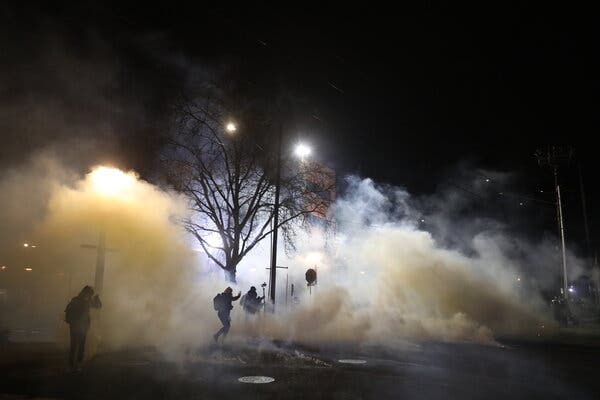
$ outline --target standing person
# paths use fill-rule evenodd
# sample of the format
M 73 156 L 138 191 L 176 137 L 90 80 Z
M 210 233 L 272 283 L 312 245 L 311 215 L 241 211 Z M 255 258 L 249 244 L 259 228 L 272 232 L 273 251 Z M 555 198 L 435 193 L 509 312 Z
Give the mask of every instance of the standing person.
M 85 286 L 78 295 L 70 301 L 65 310 L 65 320 L 70 326 L 70 343 L 69 364 L 72 369 L 76 369 L 76 363 L 80 363 L 83 361 L 86 338 L 87 333 L 89 329 L 91 320 L 90 315 L 90 308 L 101 308 L 102 305 L 98 295 L 94 295 L 94 289 L 90 286 Z
M 213 300 L 214 305 L 214 309 L 218 312 L 217 314 L 223 326 L 217 333 L 212 336 L 217 343 L 219 336 L 223 335 L 223 338 L 225 338 L 229 331 L 231 322 L 230 313 L 233 308 L 232 302 L 238 300 L 241 295 L 241 290 L 236 297 L 232 296 L 233 291 L 231 287 L 227 287 L 223 293 L 217 294 Z
M 250 289 L 242 298 L 241 303 L 246 314 L 247 315 L 252 315 L 257 313 L 264 298 L 264 296 L 258 297 L 256 289 L 253 285 Z

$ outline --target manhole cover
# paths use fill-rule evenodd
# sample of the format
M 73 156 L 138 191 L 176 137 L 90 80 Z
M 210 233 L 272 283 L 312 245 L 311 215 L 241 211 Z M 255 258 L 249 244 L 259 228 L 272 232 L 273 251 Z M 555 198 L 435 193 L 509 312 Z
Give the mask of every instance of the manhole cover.
M 258 384 L 271 383 L 275 381 L 275 379 L 271 377 L 265 376 L 245 376 L 243 377 L 238 378 L 238 382 L 247 383 Z
M 366 364 L 366 362 L 365 360 L 355 359 L 339 359 L 338 361 L 339 363 L 348 364 Z

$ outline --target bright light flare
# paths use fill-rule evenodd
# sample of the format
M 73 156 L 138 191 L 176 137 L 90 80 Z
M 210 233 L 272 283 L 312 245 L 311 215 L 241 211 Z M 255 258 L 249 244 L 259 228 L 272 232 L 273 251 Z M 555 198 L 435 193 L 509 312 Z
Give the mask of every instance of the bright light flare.
M 294 152 L 295 155 L 303 161 L 304 161 L 306 157 L 310 156 L 311 152 L 312 152 L 311 148 L 307 145 L 303 143 L 300 143 L 296 145 Z
M 232 122 L 228 122 L 225 128 L 228 133 L 234 133 L 237 131 L 237 127 L 235 123 Z
M 306 262 L 310 265 L 316 265 L 321 263 L 323 259 L 323 254 L 320 252 L 309 252 L 305 257 Z
M 27 248 L 28 246 L 29 248 L 29 244 L 28 243 L 24 243 L 23 246 Z
M 25 269 L 24 267 L 25 271 L 30 272 L 32 271 L 32 268 L 30 267 L 25 267 Z
M 132 186 L 136 179 L 135 175 L 132 173 L 126 173 L 116 168 L 100 166 L 96 168 L 91 172 L 90 177 L 93 187 L 100 195 L 107 196 L 115 196 L 123 193 L 128 188 Z

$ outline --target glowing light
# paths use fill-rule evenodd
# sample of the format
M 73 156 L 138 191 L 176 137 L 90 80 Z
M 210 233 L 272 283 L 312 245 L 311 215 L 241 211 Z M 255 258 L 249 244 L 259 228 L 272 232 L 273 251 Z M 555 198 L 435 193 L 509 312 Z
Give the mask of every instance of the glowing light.
M 485 182 L 489 183 L 491 181 L 489 180 L 491 179 L 487 178 L 486 177 Z
M 313 265 L 320 263 L 323 257 L 323 254 L 319 252 L 311 252 L 306 255 L 306 262 L 307 260 L 308 264 Z
M 25 267 L 25 269 L 24 267 L 25 271 L 31 272 L 32 270 L 32 268 L 30 267 Z
M 310 155 L 312 151 L 310 147 L 305 144 L 301 143 L 300 143 L 296 145 L 294 152 L 295 155 L 303 161 Z
M 227 132 L 232 133 L 236 132 L 237 131 L 237 127 L 235 123 L 231 122 L 227 123 L 225 128 Z
M 132 186 L 136 178 L 135 173 L 126 173 L 116 168 L 115 168 L 101 166 L 96 168 L 91 172 L 90 177 L 93 187 L 100 195 L 107 196 L 115 196 L 123 193 L 127 188 Z
M 4 265 L 2 265 L 1 267 L 0 265 L 0 270 L 6 270 L 8 267 Z
M 27 248 L 28 246 L 29 248 L 29 244 L 28 243 L 24 243 L 23 246 Z

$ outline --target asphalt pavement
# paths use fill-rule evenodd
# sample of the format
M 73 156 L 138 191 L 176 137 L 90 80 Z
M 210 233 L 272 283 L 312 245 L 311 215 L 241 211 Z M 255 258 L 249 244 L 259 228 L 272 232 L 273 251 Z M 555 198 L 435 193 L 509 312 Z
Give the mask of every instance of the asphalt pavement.
M 80 372 L 69 372 L 65 365 L 64 351 L 52 345 L 31 345 L 7 346 L 0 357 L 0 398 L 117 399 L 404 399 L 600 399 L 599 359 L 600 348 L 592 346 L 509 342 L 495 346 L 460 343 L 408 343 L 394 348 L 343 344 L 308 347 L 279 342 L 253 342 L 186 350 L 181 357 L 174 360 L 151 348 L 145 348 L 103 352 L 88 360 Z M 239 382 L 239 377 L 260 376 L 273 378 L 274 382 L 257 384 Z M 339 360 L 356 360 L 348 364 Z

